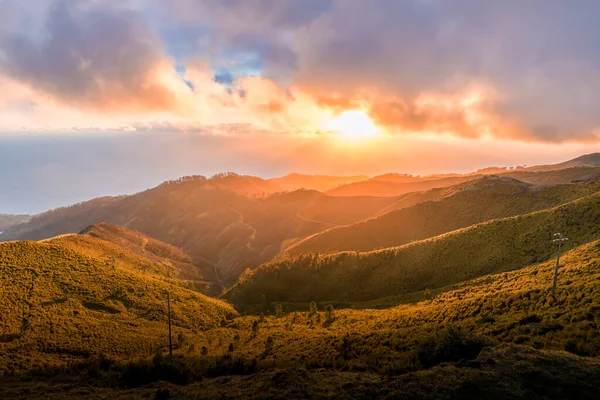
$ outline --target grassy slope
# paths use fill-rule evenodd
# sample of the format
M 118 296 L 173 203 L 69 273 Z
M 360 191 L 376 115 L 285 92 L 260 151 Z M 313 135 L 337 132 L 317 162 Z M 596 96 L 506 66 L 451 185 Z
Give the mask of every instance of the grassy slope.
M 600 167 L 573 167 L 565 169 L 541 172 L 527 171 L 516 171 L 501 174 L 504 176 L 513 178 L 525 182 L 535 184 L 560 184 L 581 181 L 593 180 L 600 177 Z
M 209 356 L 226 354 L 244 360 L 256 360 L 265 368 L 278 367 L 286 370 L 268 370 L 248 376 L 209 379 L 187 386 L 163 385 L 170 389 L 175 398 L 250 398 L 268 395 L 283 398 L 307 398 L 309 394 L 336 398 L 353 394 L 361 398 L 410 395 L 420 398 L 463 398 L 468 395 L 472 398 L 594 398 L 600 375 L 599 360 L 578 358 L 556 350 L 564 350 L 586 356 L 600 356 L 600 339 L 596 332 L 600 316 L 600 240 L 579 247 L 566 253 L 559 277 L 559 287 L 554 295 L 549 291 L 554 265 L 549 262 L 462 283 L 438 293 L 432 292 L 430 300 L 385 310 L 335 310 L 332 321 L 327 321 L 324 311 L 312 315 L 305 312 L 288 313 L 280 317 L 266 316 L 254 334 L 251 327 L 259 317 L 239 317 L 222 327 L 203 332 L 196 347 L 207 346 Z M 450 327 L 503 344 L 483 350 L 473 363 L 453 363 L 464 357 L 449 359 L 450 364 L 406 374 L 419 368 L 421 346 L 432 333 Z M 11 395 L 53 395 L 58 398 L 68 392 L 73 397 L 99 394 L 124 397 L 156 392 L 156 386 L 123 392 L 105 387 L 97 390 L 88 387 L 93 378 L 77 386 L 69 376 L 68 384 L 40 380 L 30 386 L 19 379 L 2 385 Z M 176 354 L 191 357 L 193 353 L 179 349 Z M 551 351 L 537 351 L 521 344 Z
M 600 181 L 567 185 L 541 186 L 533 186 L 508 178 L 491 176 L 450 188 L 434 191 L 430 194 L 444 196 L 435 201 L 421 202 L 413 206 L 389 212 L 381 216 L 351 225 L 327 230 L 306 238 L 287 250 L 287 254 L 294 255 L 311 252 L 366 251 L 402 245 L 417 240 L 421 240 L 492 219 L 514 216 L 548 208 L 588 195 L 600 190 Z
M 355 182 L 327 191 L 327 194 L 334 196 L 368 196 L 391 197 L 399 196 L 408 193 L 452 186 L 482 177 L 478 175 L 464 175 L 466 176 L 448 177 L 444 177 L 436 179 L 423 178 L 419 178 L 415 181 L 407 182 L 396 182 L 374 178 L 360 182 Z
M 598 238 L 598 225 L 600 221 L 600 194 L 595 194 L 554 208 L 525 215 L 486 222 L 429 239 L 394 248 L 364 253 L 348 252 L 321 256 L 309 254 L 271 262 L 242 276 L 237 284 L 224 296 L 237 304 L 260 304 L 264 295 L 271 301 L 306 302 L 312 300 L 357 302 L 437 288 L 485 275 L 511 270 L 549 259 L 555 252 L 551 234 L 559 231 L 572 238 L 569 246 L 576 246 Z
M 274 336 L 277 359 L 302 359 L 319 364 L 320 359 L 326 366 L 328 358 L 336 356 L 335 347 L 347 332 L 355 346 L 355 366 L 365 364 L 375 368 L 379 364 L 393 363 L 404 359 L 406 351 L 411 349 L 428 334 L 450 324 L 467 329 L 475 334 L 489 337 L 502 342 L 523 343 L 539 348 L 567 350 L 584 355 L 600 356 L 600 338 L 595 334 L 600 314 L 600 241 L 595 241 L 565 253 L 559 276 L 559 286 L 554 296 L 550 290 L 554 266 L 552 261 L 534 265 L 518 270 L 487 276 L 424 294 L 430 298 L 417 304 L 409 304 L 383 310 L 351 310 L 335 311 L 335 322 L 328 324 L 323 311 L 312 317 L 307 313 L 292 313 L 282 318 L 270 317 L 259 327 L 258 348 L 244 344 L 239 351 L 246 356 L 260 355 L 265 338 Z M 234 319 L 233 326 L 241 331 L 240 345 L 250 336 L 250 318 Z M 224 338 L 233 338 L 234 332 L 223 331 Z M 328 302 L 322 302 L 318 304 L 321 311 Z
M 548 165 L 539 165 L 526 168 L 526 170 L 533 171 L 545 171 L 560 170 L 569 168 L 580 167 L 596 167 L 600 166 L 600 153 L 593 153 L 584 155 L 571 160 L 556 164 Z
M 233 176 L 210 180 L 193 178 L 175 182 L 168 182 L 153 189 L 130 196 L 94 200 L 71 207 L 56 210 L 33 217 L 30 223 L 10 229 L 1 238 L 5 240 L 38 240 L 62 234 L 79 232 L 88 226 L 104 222 L 119 225 L 140 232 L 177 247 L 192 256 L 194 264 L 204 267 L 205 271 L 216 269 L 223 280 L 233 282 L 246 267 L 255 267 L 277 255 L 287 243 L 341 223 L 350 223 L 367 217 L 392 204 L 396 199 L 358 198 L 354 200 L 346 198 L 334 199 L 319 193 L 302 191 L 264 198 L 251 198 L 238 194 L 234 190 L 246 190 L 244 185 L 234 185 L 238 178 Z M 226 183 L 232 185 L 233 189 L 223 188 Z M 333 209 L 337 211 L 329 217 L 328 212 Z
M 137 262 L 139 268 L 144 264 L 144 269 L 148 270 L 148 261 L 156 267 L 157 264 L 164 272 L 187 282 L 196 290 L 206 294 L 215 295 L 220 294 L 224 286 L 220 284 L 213 268 L 205 265 L 195 266 L 191 257 L 180 249 L 137 232 L 119 226 L 101 223 L 84 230 L 85 235 L 66 236 L 60 243 L 68 246 L 73 241 L 75 251 L 86 250 L 89 256 L 98 258 L 108 258 L 119 261 L 126 261 L 128 251 L 144 259 L 140 263 L 137 259 L 127 261 L 132 265 Z M 96 247 L 98 241 L 91 238 L 97 238 L 111 243 L 115 246 L 110 246 L 106 243 Z
M 100 254 L 115 254 L 110 243 L 89 237 L 69 236 L 41 243 L 29 242 L 0 243 L 0 371 L 17 370 L 47 363 L 59 363 L 104 353 L 119 358 L 151 354 L 166 343 L 165 291 L 170 290 L 178 303 L 173 303 L 173 322 L 180 332 L 189 334 L 221 325 L 228 318 L 235 316 L 236 312 L 228 305 L 185 288 L 183 282 L 165 277 L 163 267 L 152 263 L 126 250 L 121 250 L 116 261 L 97 256 Z
M 484 350 L 471 364 L 476 367 L 465 367 L 458 364 L 447 364 L 423 371 L 393 377 L 370 373 L 344 372 L 323 369 L 311 370 L 293 368 L 269 370 L 253 374 L 204 379 L 200 382 L 184 386 L 161 382 L 140 388 L 126 389 L 94 385 L 88 379 L 78 384 L 73 378 L 67 379 L 38 380 L 34 383 L 11 378 L 3 380 L 0 394 L 5 398 L 40 399 L 107 399 L 158 398 L 158 393 L 168 393 L 168 399 L 339 399 L 447 399 L 552 399 L 561 400 L 566 398 L 597 399 L 597 388 L 600 383 L 600 361 L 552 351 L 541 351 L 518 345 L 502 345 Z
M 282 177 L 269 179 L 269 182 L 275 183 L 283 191 L 303 189 L 322 191 L 330 190 L 341 185 L 365 180 L 370 178 L 367 176 L 338 176 L 316 175 L 308 175 L 293 173 Z

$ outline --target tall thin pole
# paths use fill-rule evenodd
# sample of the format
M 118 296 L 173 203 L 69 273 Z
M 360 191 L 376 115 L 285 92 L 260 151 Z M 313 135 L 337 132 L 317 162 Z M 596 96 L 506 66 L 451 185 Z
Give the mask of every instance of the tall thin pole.
M 172 340 L 171 319 L 171 310 L 170 303 L 171 305 L 170 295 L 170 291 L 167 291 L 167 295 L 168 313 L 168 321 L 169 341 L 169 355 L 172 360 Z
M 563 233 L 555 233 L 554 237 L 558 237 L 552 241 L 559 243 L 558 244 L 558 247 L 557 258 L 555 267 L 552 291 L 554 293 L 556 288 L 557 282 L 558 271 L 560 262 L 560 257 L 562 245 L 562 242 L 568 240 L 568 238 L 566 238 L 561 234 Z

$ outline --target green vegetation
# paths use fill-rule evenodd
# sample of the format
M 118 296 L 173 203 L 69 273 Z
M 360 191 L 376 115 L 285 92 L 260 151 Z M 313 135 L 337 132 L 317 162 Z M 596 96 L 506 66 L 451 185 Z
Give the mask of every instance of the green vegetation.
M 76 237 L 70 236 L 43 243 L 15 242 L 0 244 L 0 372 L 16 371 L 56 364 L 97 356 L 102 353 L 118 359 L 148 356 L 167 344 L 165 294 L 168 289 L 177 302 L 172 305 L 175 331 L 186 337 L 193 337 L 202 331 L 220 326 L 237 314 L 230 306 L 187 289 L 184 282 L 166 277 L 164 266 L 146 261 L 126 250 L 122 250 L 118 258 L 105 258 L 87 255 L 90 251 L 110 253 L 115 249 L 97 250 L 112 244 L 89 237 Z M 82 249 L 74 249 L 79 242 L 85 245 Z
M 509 177 L 525 182 L 535 184 L 562 184 L 566 183 L 587 181 L 592 180 L 597 180 L 600 176 L 600 167 L 582 167 L 573 167 L 565 169 L 555 170 L 542 172 L 524 171 L 514 171 L 502 174 Z
M 416 177 L 407 181 L 390 180 L 384 176 L 372 178 L 364 181 L 347 184 L 331 190 L 326 193 L 333 196 L 365 196 L 394 197 L 413 192 L 425 191 L 438 188 L 448 187 L 481 178 L 481 175 L 458 175 L 460 176 L 422 177 L 424 178 Z
M 261 304 L 265 298 L 272 302 L 306 303 L 313 300 L 322 301 L 354 303 L 405 295 L 409 301 L 414 300 L 413 293 L 441 287 L 486 275 L 516 269 L 547 260 L 555 254 L 556 249 L 551 241 L 553 232 L 576 233 L 568 246 L 577 246 L 598 238 L 598 225 L 600 221 L 600 194 L 595 194 L 554 208 L 525 215 L 486 222 L 429 239 L 394 248 L 364 253 L 348 252 L 327 255 L 307 254 L 266 264 L 241 276 L 239 282 L 225 294 L 225 298 L 237 305 L 244 306 Z
M 556 171 L 550 166 L 516 170 L 447 187 L 390 198 L 364 197 L 334 197 L 310 190 L 270 194 L 277 183 L 228 173 L 209 178 L 189 176 L 132 196 L 99 199 L 34 217 L 33 222 L 9 228 L 8 237 L 84 231 L 35 242 L 0 242 L 0 398 L 301 398 L 596 398 L 600 377 L 600 338 L 597 334 L 600 317 L 600 180 L 559 185 L 533 185 L 506 177 L 520 175 L 522 179 L 544 183 L 594 178 L 596 154 L 572 161 L 567 170 Z M 468 178 L 460 175 L 418 177 L 390 173 L 373 179 L 383 183 L 408 185 Z M 559 231 L 569 237 L 559 271 L 557 291 L 551 291 L 556 247 L 551 235 Z M 241 316 L 231 305 L 199 293 L 216 294 L 246 268 L 236 284 L 221 296 L 246 314 Z M 166 293 L 172 298 L 173 357 L 169 357 Z M 291 177 L 289 184 L 296 180 L 328 185 L 336 180 L 331 177 Z M 343 223 L 351 226 L 331 229 L 301 242 L 302 237 Z M 289 258 L 273 258 L 293 242 Z M 98 223 L 104 219 L 123 226 Z
M 439 195 L 438 201 L 425 201 L 412 206 L 389 212 L 381 216 L 351 225 L 328 230 L 314 235 L 287 249 L 286 253 L 292 255 L 314 252 L 366 251 L 397 246 L 431 237 L 493 219 L 525 214 L 545 209 L 592 194 L 600 190 L 600 181 L 568 185 L 542 186 L 533 186 L 513 179 L 494 176 L 489 176 L 478 180 L 443 190 L 432 191 L 432 195 Z
M 125 262 L 145 271 L 158 268 L 162 274 L 183 280 L 192 288 L 206 294 L 214 296 L 221 294 L 224 287 L 213 269 L 205 264 L 196 265 L 190 256 L 180 249 L 137 232 L 114 225 L 102 223 L 90 227 L 83 231 L 83 235 L 68 235 L 51 240 L 79 252 L 84 251 L 84 255 L 96 258 L 108 258 L 117 262 Z M 100 239 L 104 241 L 100 246 L 98 241 L 92 238 Z M 139 257 L 130 258 L 132 252 Z
M 128 395 L 157 392 L 157 386 L 135 388 L 157 380 L 166 380 L 182 386 L 161 385 L 161 390 L 169 390 L 175 398 L 190 396 L 236 398 L 269 394 L 304 398 L 321 390 L 333 398 L 349 391 L 361 397 L 377 397 L 411 395 L 420 398 L 454 398 L 458 396 L 527 398 L 533 395 L 564 399 L 566 393 L 582 398 L 594 398 L 600 378 L 600 363 L 594 359 L 584 359 L 569 355 L 561 351 L 587 356 L 600 356 L 600 340 L 597 335 L 597 322 L 600 317 L 600 240 L 577 248 L 566 253 L 559 278 L 560 285 L 553 295 L 549 289 L 553 271 L 551 262 L 468 281 L 443 290 L 432 290 L 432 299 L 385 310 L 336 310 L 334 321 L 328 322 L 321 305 L 313 304 L 311 312 L 289 313 L 283 316 L 237 317 L 217 327 L 199 332 L 175 351 L 175 359 L 171 364 L 160 354 L 136 361 L 120 361 L 102 358 L 62 368 L 43 366 L 32 374 L 37 384 L 27 393 L 60 393 L 59 388 L 66 389 L 76 398 L 73 381 L 78 375 L 85 385 L 97 385 L 98 393 Z M 1 387 L 9 394 L 25 393 L 23 377 L 4 378 Z M 339 381 L 355 383 L 340 392 Z M 304 385 L 301 391 L 295 392 L 290 388 Z M 225 378 L 210 378 L 223 375 L 238 375 Z
M 251 196 L 247 193 L 262 193 L 264 181 L 256 178 L 227 174 L 208 179 L 201 177 L 186 177 L 131 196 L 98 199 L 34 216 L 29 223 L 16 226 L 8 230 L 1 236 L 0 240 L 40 240 L 68 233 L 78 233 L 90 226 L 104 222 L 125 227 L 174 246 L 190 256 L 193 264 L 201 270 L 200 276 L 195 278 L 207 280 L 217 287 L 234 282 L 244 269 L 253 268 L 271 259 L 292 242 L 339 224 L 353 223 L 373 215 L 395 202 L 395 198 L 335 198 L 317 192 L 305 191 L 277 194 L 265 198 Z M 126 245 L 129 240 L 118 232 L 109 232 L 109 236 L 117 236 L 116 244 Z M 253 184 L 258 185 L 251 190 Z

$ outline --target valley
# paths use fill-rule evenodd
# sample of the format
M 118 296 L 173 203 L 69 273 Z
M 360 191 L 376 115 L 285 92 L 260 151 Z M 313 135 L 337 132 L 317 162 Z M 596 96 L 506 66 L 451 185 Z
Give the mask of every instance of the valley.
M 7 228 L 0 244 L 0 398 L 116 397 L 160 396 L 163 392 L 175 398 L 252 398 L 264 388 L 273 398 L 339 397 L 351 394 L 357 398 L 378 397 L 451 398 L 491 394 L 523 399 L 534 393 L 557 399 L 573 384 L 580 398 L 595 398 L 595 385 L 600 382 L 600 342 L 596 336 L 600 310 L 600 184 L 591 165 L 551 171 L 547 165 L 540 171 L 516 171 L 495 175 L 439 178 L 464 180 L 456 184 L 392 196 L 337 196 L 306 188 L 271 192 L 273 181 L 228 174 L 209 179 L 198 177 L 183 178 L 134 195 L 101 198 L 37 215 Z M 568 236 L 558 274 L 558 289 L 551 291 L 557 245 L 551 241 L 554 231 Z M 415 181 L 421 178 L 389 175 L 386 179 Z M 173 359 L 169 358 L 169 318 L 171 322 Z M 566 367 L 572 375 L 556 379 Z

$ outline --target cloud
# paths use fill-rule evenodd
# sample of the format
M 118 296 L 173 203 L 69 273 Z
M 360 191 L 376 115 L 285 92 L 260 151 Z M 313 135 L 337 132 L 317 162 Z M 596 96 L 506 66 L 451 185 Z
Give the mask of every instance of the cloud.
M 426 0 L 369 2 L 360 0 L 160 0 L 151 3 L 138 0 L 39 0 L 33 21 L 45 20 L 44 26 L 30 30 L 20 2 L 5 0 L 0 9 L 10 23 L 0 28 L 0 75 L 28 88 L 35 110 L 62 107 L 99 116 L 110 115 L 112 125 L 201 126 L 237 124 L 279 132 L 318 132 L 326 118 L 347 108 L 362 108 L 389 133 L 448 133 L 466 138 L 493 137 L 549 142 L 598 140 L 600 92 L 600 44 L 594 16 L 600 12 L 600 3 L 590 0 L 569 3 L 556 0 L 485 2 L 474 0 Z M 4 100 L 4 112 L 29 109 L 26 101 Z
M 166 84 L 173 67 L 163 52 L 161 42 L 148 24 L 133 11 L 115 7 L 102 7 L 92 2 L 75 1 L 59 1 L 51 7 L 47 16 L 43 38 L 36 38 L 21 32 L 6 34 L 0 37 L 0 46 L 4 55 L 0 67 L 6 75 L 62 103 L 88 109 L 114 113 L 165 110 L 175 110 L 181 107 L 176 93 Z
M 367 97 L 372 99 L 375 117 L 385 121 L 398 131 L 421 127 L 433 131 L 452 130 L 454 134 L 469 137 L 490 133 L 502 137 L 518 136 L 528 140 L 551 141 L 572 140 L 596 140 L 595 132 L 600 125 L 600 117 L 595 109 L 600 100 L 600 45 L 594 16 L 600 12 L 600 4 L 591 0 L 570 3 L 556 0 L 523 2 L 514 0 L 499 2 L 483 2 L 475 0 L 428 0 L 367 2 L 360 0 L 333 0 L 324 2 L 176 0 L 165 2 L 173 15 L 186 14 L 185 21 L 203 24 L 211 29 L 212 54 L 222 51 L 259 54 L 266 77 L 288 84 L 293 90 L 313 95 L 317 101 L 343 99 L 346 105 L 362 104 Z M 477 85 L 487 87 L 489 94 L 476 105 L 480 119 L 487 118 L 484 129 L 467 121 L 460 105 L 437 108 L 430 101 L 424 109 L 422 98 L 436 92 L 438 96 L 455 97 Z

